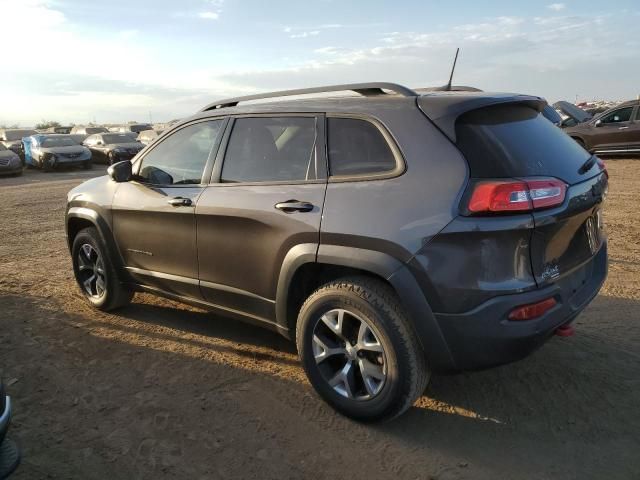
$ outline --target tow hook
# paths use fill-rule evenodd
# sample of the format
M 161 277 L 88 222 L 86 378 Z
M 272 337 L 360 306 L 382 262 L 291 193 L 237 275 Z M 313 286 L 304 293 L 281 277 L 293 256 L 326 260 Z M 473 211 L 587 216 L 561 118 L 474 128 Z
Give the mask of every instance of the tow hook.
M 557 328 L 555 331 L 555 335 L 557 335 L 563 337 L 569 337 L 574 335 L 575 334 L 575 330 L 573 326 L 568 324 Z

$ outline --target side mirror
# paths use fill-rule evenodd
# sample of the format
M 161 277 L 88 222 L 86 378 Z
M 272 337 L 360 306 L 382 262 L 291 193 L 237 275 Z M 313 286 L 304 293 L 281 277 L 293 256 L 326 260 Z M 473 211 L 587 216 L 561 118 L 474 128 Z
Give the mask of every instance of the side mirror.
M 602 121 L 603 120 L 599 119 L 595 121 L 594 126 L 597 127 L 603 126 L 602 125 Z
M 122 183 L 127 182 L 132 179 L 132 164 L 130 160 L 126 160 L 124 161 L 118 162 L 108 167 L 107 172 L 111 179 L 118 183 Z

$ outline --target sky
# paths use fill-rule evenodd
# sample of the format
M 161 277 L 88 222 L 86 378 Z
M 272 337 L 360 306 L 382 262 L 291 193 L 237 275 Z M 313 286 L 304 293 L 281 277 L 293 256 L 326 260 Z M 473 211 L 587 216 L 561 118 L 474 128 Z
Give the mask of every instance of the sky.
M 453 83 L 474 86 L 489 91 L 505 91 L 541 95 L 550 100 L 635 99 L 640 93 L 640 5 L 639 0 L 567 0 L 561 3 L 533 0 L 440 1 L 252 0 L 0 0 L 0 34 L 2 38 L 0 73 L 0 124 L 30 126 L 44 119 L 67 123 L 147 121 L 161 122 L 190 115 L 215 99 L 259 92 L 353 82 L 390 81 L 416 88 L 446 84 L 456 46 L 461 48 Z

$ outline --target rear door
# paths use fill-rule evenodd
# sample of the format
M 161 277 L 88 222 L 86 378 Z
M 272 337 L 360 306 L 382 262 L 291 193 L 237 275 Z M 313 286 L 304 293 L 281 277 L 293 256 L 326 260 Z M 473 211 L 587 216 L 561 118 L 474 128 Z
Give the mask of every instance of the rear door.
M 112 211 L 115 237 L 127 269 L 136 282 L 181 296 L 200 298 L 196 240 L 195 205 L 211 173 L 215 151 L 219 143 L 226 120 L 208 120 L 193 123 L 178 129 L 152 148 L 136 162 L 134 180 L 119 185 L 114 198 Z
M 204 297 L 209 302 L 231 310 L 240 311 L 260 321 L 272 321 L 275 317 L 276 284 L 284 257 L 290 249 L 302 244 L 315 251 L 317 247 L 326 187 L 326 166 L 324 144 L 324 118 L 320 115 L 296 115 L 242 116 L 233 120 L 227 131 L 224 146 L 219 152 L 211 183 L 202 194 L 196 206 L 199 269 L 201 289 Z
M 601 207 L 607 188 L 607 177 L 597 160 L 560 130 L 556 128 L 534 109 L 523 105 L 513 104 L 485 108 L 465 114 L 458 120 L 456 129 L 457 144 L 469 162 L 471 178 L 501 179 L 505 178 L 529 180 L 557 178 L 566 184 L 565 199 L 561 205 L 549 209 L 532 211 L 534 226 L 530 236 L 529 248 L 533 272 L 538 285 L 556 281 L 586 262 L 598 252 L 603 240 Z

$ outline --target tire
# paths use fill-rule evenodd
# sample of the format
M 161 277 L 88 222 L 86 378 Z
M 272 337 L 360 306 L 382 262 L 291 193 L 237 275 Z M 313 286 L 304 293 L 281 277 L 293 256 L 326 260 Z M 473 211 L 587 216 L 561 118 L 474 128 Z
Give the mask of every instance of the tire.
M 122 285 L 104 244 L 96 228 L 90 227 L 80 231 L 74 239 L 72 249 L 72 259 L 75 278 L 85 299 L 94 307 L 103 311 L 110 311 L 128 305 L 133 297 L 133 292 Z M 92 281 L 92 277 L 98 277 Z
M 323 285 L 310 295 L 301 308 L 296 324 L 296 340 L 299 356 L 310 382 L 318 394 L 337 411 L 353 419 L 368 422 L 393 419 L 408 409 L 424 391 L 431 377 L 422 348 L 394 291 L 382 281 L 365 277 L 347 277 Z M 345 341 L 356 337 L 356 344 L 348 347 Z M 365 341 L 360 341 L 360 334 L 363 323 Z M 341 337 L 335 333 L 340 325 L 342 332 Z M 353 382 L 336 380 L 350 378 Z M 371 376 L 365 378 L 365 372 L 371 372 Z M 361 345 L 368 345 L 359 351 Z
M 91 170 L 92 168 L 92 161 L 90 160 L 83 162 L 82 166 L 84 170 Z

